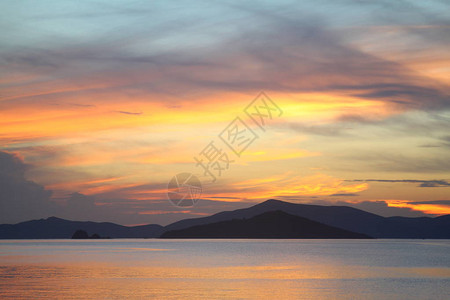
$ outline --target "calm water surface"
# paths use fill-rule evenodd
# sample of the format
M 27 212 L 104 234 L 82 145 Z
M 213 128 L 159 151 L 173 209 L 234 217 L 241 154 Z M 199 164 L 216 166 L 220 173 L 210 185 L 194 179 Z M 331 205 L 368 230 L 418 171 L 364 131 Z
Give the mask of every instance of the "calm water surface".
M 270 298 L 287 299 L 291 298 L 308 299 L 450 299 L 450 240 L 188 240 L 129 239 L 121 240 L 76 241 L 72 240 L 0 240 L 0 299 L 140 299 L 151 298 L 228 299 L 264 299 Z

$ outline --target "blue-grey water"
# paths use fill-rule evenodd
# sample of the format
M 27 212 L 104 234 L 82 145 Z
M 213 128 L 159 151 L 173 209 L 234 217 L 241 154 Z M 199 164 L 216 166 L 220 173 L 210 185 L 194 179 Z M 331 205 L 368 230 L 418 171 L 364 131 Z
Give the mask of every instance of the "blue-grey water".
M 450 240 L 189 240 L 128 239 L 124 240 L 0 240 L 0 299 L 146 299 L 150 298 L 229 299 L 378 299 L 450 299 Z

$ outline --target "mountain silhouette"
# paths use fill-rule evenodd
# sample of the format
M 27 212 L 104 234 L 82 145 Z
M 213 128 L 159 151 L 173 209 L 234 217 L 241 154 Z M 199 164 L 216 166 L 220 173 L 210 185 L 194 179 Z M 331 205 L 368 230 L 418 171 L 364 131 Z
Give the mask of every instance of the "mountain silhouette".
M 177 230 L 199 225 L 203 225 L 227 220 L 249 218 L 266 212 L 279 210 L 293 215 L 302 217 L 331 226 L 354 232 L 365 234 L 372 237 L 379 238 L 427 238 L 446 239 L 450 238 L 450 215 L 446 215 L 434 218 L 428 217 L 413 218 L 403 217 L 384 217 L 351 207 L 343 206 L 328 206 L 301 204 L 298 204 L 271 199 L 255 205 L 251 207 L 232 211 L 226 211 L 215 214 L 211 216 L 182 220 L 171 224 L 165 227 L 165 230 Z
M 281 211 L 288 214 L 301 217 L 330 226 L 377 238 L 409 238 L 450 239 L 450 216 L 410 218 L 404 217 L 384 217 L 347 206 L 329 206 L 298 204 L 271 199 L 247 208 L 222 212 L 206 217 L 187 219 L 175 222 L 164 227 L 156 224 L 129 227 L 111 223 L 106 223 L 71 221 L 53 217 L 14 224 L 6 224 L 0 225 L 0 239 L 44 239 L 71 238 L 74 232 L 79 229 L 89 232 L 93 232 L 105 237 L 118 238 L 155 238 L 167 231 L 184 229 L 194 226 L 203 225 L 236 219 L 248 219 L 266 212 L 275 211 Z
M 248 219 L 236 219 L 208 224 L 195 226 L 184 229 L 168 231 L 162 234 L 161 238 L 265 238 L 269 239 L 280 238 L 288 239 L 293 238 L 306 238 L 313 239 L 317 238 L 324 239 L 342 239 L 371 238 L 367 235 L 356 233 L 330 226 L 301 217 L 292 215 L 279 210 L 275 211 L 266 212 Z
M 154 224 L 130 227 L 106 222 L 99 223 L 93 222 L 70 221 L 54 217 L 49 217 L 51 218 L 30 221 L 14 224 L 6 224 L 0 225 L 0 239 L 60 239 L 71 238 L 75 231 L 80 230 L 88 232 L 93 232 L 103 237 L 120 238 L 151 238 L 160 236 L 164 230 L 163 226 Z

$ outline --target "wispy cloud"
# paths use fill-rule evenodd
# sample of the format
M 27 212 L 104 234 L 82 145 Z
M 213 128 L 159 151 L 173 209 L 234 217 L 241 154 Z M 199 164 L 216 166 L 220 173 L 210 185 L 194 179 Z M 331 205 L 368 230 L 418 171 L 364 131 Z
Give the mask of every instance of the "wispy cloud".
M 115 112 L 123 114 L 132 115 L 141 115 L 144 113 L 140 112 L 136 112 L 122 111 L 115 111 Z
M 419 183 L 418 187 L 446 187 L 450 186 L 449 182 L 445 180 L 418 180 L 404 179 L 400 180 L 378 179 L 355 179 L 353 180 L 345 180 L 348 182 L 371 182 L 392 183 Z

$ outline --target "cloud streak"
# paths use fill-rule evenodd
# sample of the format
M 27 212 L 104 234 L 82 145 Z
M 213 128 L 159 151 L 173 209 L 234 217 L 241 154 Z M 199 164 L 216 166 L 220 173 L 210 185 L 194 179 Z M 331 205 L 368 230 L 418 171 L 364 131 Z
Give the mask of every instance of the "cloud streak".
M 121 111 L 115 111 L 115 112 L 123 114 L 131 115 L 135 115 L 138 116 L 144 114 L 141 112 L 137 112 Z
M 450 185 L 449 181 L 443 180 L 415 180 L 405 179 L 399 180 L 377 179 L 355 179 L 353 180 L 345 180 L 348 182 L 370 182 L 391 183 L 419 183 L 418 187 L 449 187 Z

